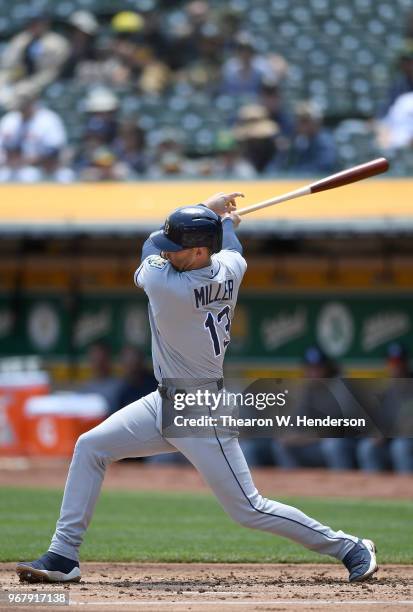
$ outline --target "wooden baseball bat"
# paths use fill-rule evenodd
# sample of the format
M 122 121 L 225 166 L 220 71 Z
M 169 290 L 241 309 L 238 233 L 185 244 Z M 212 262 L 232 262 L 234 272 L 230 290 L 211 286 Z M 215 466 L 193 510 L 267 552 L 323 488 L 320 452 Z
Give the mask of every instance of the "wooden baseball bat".
M 240 216 L 250 213 L 263 208 L 271 206 L 290 200 L 315 193 L 339 187 L 365 179 L 387 171 L 389 167 L 388 161 L 384 158 L 378 158 L 363 164 L 359 165 L 334 174 L 306 186 L 297 189 L 280 196 L 269 199 L 236 211 Z

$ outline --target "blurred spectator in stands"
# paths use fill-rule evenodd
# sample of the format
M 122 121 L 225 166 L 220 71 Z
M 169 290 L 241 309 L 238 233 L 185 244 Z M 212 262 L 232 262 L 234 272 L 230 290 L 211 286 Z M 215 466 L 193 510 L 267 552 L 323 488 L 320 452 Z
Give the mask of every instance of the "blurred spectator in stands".
M 75 77 L 77 82 L 85 85 L 98 87 L 103 85 L 107 85 L 111 86 L 112 82 L 112 72 L 114 68 L 112 53 L 113 39 L 106 31 L 97 37 L 94 46 L 94 53 L 95 57 L 92 59 L 84 59 L 77 64 Z
M 51 147 L 49 150 L 45 149 L 39 159 L 38 163 L 39 181 L 49 181 L 64 184 L 73 183 L 76 179 L 76 175 L 73 169 L 64 162 L 60 153 L 56 148 Z
M 289 149 L 283 153 L 284 160 L 275 159 L 275 169 L 283 165 L 286 170 L 292 173 L 305 175 L 329 173 L 334 171 L 337 167 L 337 150 L 333 135 L 323 127 L 323 118 L 321 110 L 315 102 L 309 101 L 302 101 L 295 106 L 295 128 Z
M 21 146 L 17 143 L 10 142 L 5 144 L 2 148 L 2 161 L 0 164 L 0 183 L 9 182 L 33 183 L 39 180 L 39 172 L 37 168 L 31 165 L 27 165 L 24 161 L 22 153 Z
M 3 160 L 7 157 L 10 151 L 20 152 L 21 162 L 24 166 L 36 166 L 48 151 L 52 150 L 59 154 L 66 144 L 66 132 L 62 121 L 56 113 L 40 104 L 39 100 L 31 94 L 19 94 L 14 101 L 14 108 L 5 114 L 0 121 L 0 154 Z
M 20 94 L 38 95 L 43 88 L 52 82 L 58 75 L 69 54 L 69 45 L 64 37 L 50 30 L 50 18 L 44 13 L 34 12 L 30 20 L 23 31 L 14 36 L 4 49 L 1 60 L 0 85 L 0 104 L 7 106 Z
M 158 162 L 151 164 L 148 170 L 148 178 L 155 179 L 193 176 L 194 172 L 194 165 L 186 158 L 182 152 L 174 152 L 166 152 L 161 155 Z
M 278 80 L 273 78 L 265 77 L 261 85 L 259 103 L 266 108 L 269 118 L 277 123 L 280 131 L 280 137 L 282 136 L 288 138 L 294 133 L 294 118 L 285 108 L 282 97 L 282 89 Z
M 268 112 L 264 106 L 256 104 L 248 104 L 240 108 L 238 116 L 238 120 L 234 130 L 234 134 L 241 147 L 241 151 L 243 155 L 252 165 L 259 174 L 266 172 L 270 163 L 276 155 L 277 151 L 277 143 L 276 138 L 279 133 L 278 125 L 268 117 Z
M 281 56 L 272 54 L 265 56 L 257 52 L 254 40 L 250 34 L 246 32 L 240 32 L 235 41 L 236 45 L 233 53 L 225 62 L 222 69 L 222 79 L 220 87 L 220 92 L 224 94 L 233 95 L 245 95 L 258 96 L 264 79 L 267 78 L 272 78 L 279 81 L 284 77 L 287 71 L 287 65 L 285 60 Z
M 233 47 L 233 43 L 241 29 L 241 27 L 244 15 L 242 7 L 239 5 L 235 6 L 223 3 L 217 7 L 215 19 L 222 36 L 225 49 Z
M 126 120 L 119 122 L 118 135 L 114 142 L 113 147 L 114 151 L 121 162 L 125 163 L 132 172 L 138 175 L 142 175 L 146 171 L 148 160 L 146 150 L 145 135 L 144 131 L 140 128 L 136 121 Z
M 322 418 L 328 415 L 335 418 L 356 416 L 349 413 L 354 409 L 349 404 L 349 394 L 347 388 L 340 379 L 338 367 L 318 346 L 311 346 L 305 351 L 304 360 L 304 377 L 309 381 L 304 385 L 296 411 L 296 415 L 305 415 L 311 418 Z M 274 441 L 274 456 L 276 463 L 282 467 L 292 468 L 297 467 L 320 467 L 324 466 L 335 470 L 351 469 L 355 468 L 356 443 L 355 439 L 344 437 L 324 438 L 296 436 L 290 436 L 286 440 Z
M 94 134 L 100 144 L 111 144 L 116 138 L 118 131 L 117 111 L 119 106 L 119 102 L 117 96 L 108 88 L 102 86 L 93 88 L 89 93 L 84 101 L 84 105 L 87 116 L 86 124 L 85 128 L 86 134 Z
M 217 26 L 213 22 L 205 25 L 199 33 L 198 44 L 198 52 L 196 56 L 188 59 L 187 66 L 175 73 L 175 80 L 178 82 L 190 83 L 207 94 L 215 94 L 220 80 L 223 51 L 223 41 L 222 36 Z
M 382 398 L 380 413 L 378 420 L 383 432 L 383 437 L 362 439 L 358 444 L 357 453 L 360 468 L 367 471 L 380 471 L 390 469 L 400 473 L 408 473 L 413 472 L 413 437 L 401 437 L 401 432 L 406 432 L 405 436 L 411 435 L 413 415 L 413 376 L 409 362 L 409 357 L 406 347 L 397 341 L 388 346 L 387 353 L 387 371 L 391 381 Z
M 399 54 L 394 76 L 391 81 L 386 99 L 379 109 L 378 117 L 384 117 L 402 94 L 413 92 L 413 35 L 412 38 L 406 39 Z
M 178 71 L 186 68 L 190 63 L 199 61 L 201 53 L 200 50 L 200 41 L 202 37 L 202 31 L 212 23 L 211 9 L 208 3 L 202 0 L 195 0 L 188 3 L 183 9 L 169 25 L 169 52 L 167 60 L 168 66 L 174 71 Z
M 406 93 L 399 96 L 394 102 L 384 117 L 380 120 L 376 122 L 376 133 L 378 146 L 384 151 L 389 151 L 407 148 L 413 148 L 413 91 L 410 93 Z
M 90 130 L 85 133 L 81 141 L 81 143 L 74 157 L 72 165 L 77 174 L 81 174 L 84 169 L 91 165 L 95 153 L 98 149 L 107 147 L 104 140 L 104 136 L 98 131 Z
M 24 161 L 21 155 L 21 149 L 12 145 L 10 148 L 6 149 L 6 158 L 4 164 L 0 168 L 0 182 L 20 182 L 24 183 L 47 182 L 53 182 L 67 184 L 75 181 L 76 177 L 74 170 L 63 163 L 62 162 L 60 152 L 54 148 L 43 151 L 42 155 L 38 158 L 37 165 L 25 165 Z
M 104 173 L 109 167 L 109 175 L 117 156 L 112 148 L 118 135 L 119 127 L 117 112 L 119 103 L 117 98 L 111 90 L 101 86 L 92 89 L 84 100 L 84 106 L 86 113 L 86 118 L 83 138 L 75 155 L 73 165 L 76 171 L 82 175 L 86 169 L 95 169 L 90 172 L 86 172 L 85 181 L 99 173 L 97 167 L 102 161 Z
M 107 73 L 110 80 L 106 82 L 110 85 L 124 85 L 132 82 L 134 76 L 135 64 L 138 52 L 137 40 L 144 27 L 144 19 L 140 14 L 130 11 L 123 11 L 116 14 L 111 21 L 112 38 L 111 45 L 111 55 L 107 64 Z
M 113 408 L 112 413 L 126 406 L 157 389 L 157 382 L 152 372 L 145 365 L 145 359 L 143 353 L 137 348 L 133 346 L 125 346 L 122 351 L 120 356 L 121 376 L 118 391 L 117 406 Z
M 92 13 L 82 10 L 74 12 L 69 18 L 68 22 L 70 26 L 69 38 L 70 50 L 69 55 L 64 64 L 60 73 L 61 78 L 70 79 L 77 76 L 77 67 L 84 62 L 94 61 L 96 59 L 95 42 L 95 37 L 98 31 L 99 27 L 98 21 Z
M 169 56 L 171 50 L 169 44 L 168 36 L 163 27 L 163 21 L 164 13 L 157 8 L 154 3 L 151 9 L 145 10 L 144 17 L 144 24 L 142 36 L 147 46 L 149 46 L 154 52 L 157 58 L 167 63 Z
M 169 69 L 162 61 L 157 58 L 152 48 L 145 39 L 145 18 L 136 12 L 124 11 L 115 15 L 111 22 L 114 38 L 112 48 L 112 58 L 108 61 L 112 64 L 110 84 L 122 85 L 131 84 L 144 93 L 161 93 L 169 83 Z
M 76 74 L 80 82 L 111 87 L 134 87 L 139 91 L 146 93 L 162 93 L 169 83 L 170 73 L 166 64 L 157 57 L 157 51 L 151 45 L 151 40 L 155 33 L 147 30 L 145 18 L 136 12 L 128 11 L 123 11 L 116 14 L 111 21 L 111 29 L 104 36 L 100 36 L 95 45 L 95 59 L 85 60 L 79 64 Z
M 120 383 L 119 378 L 113 375 L 111 352 L 109 346 L 103 341 L 97 341 L 88 347 L 87 358 L 90 371 L 90 376 L 89 380 L 79 387 L 79 393 L 96 393 L 102 396 L 106 400 L 108 408 L 108 415 L 114 411 L 113 406 L 118 407 L 118 402 Z
M 409 363 L 409 356 L 406 347 L 399 342 L 394 342 L 389 345 L 387 349 L 387 367 L 389 376 L 393 379 L 408 378 L 412 376 Z
M 153 149 L 150 158 L 150 162 L 147 173 L 148 178 L 155 179 L 178 176 L 193 176 L 196 172 L 196 165 L 188 159 L 185 153 L 185 143 L 183 131 L 172 128 L 165 128 L 153 134 L 151 145 Z
M 92 150 L 88 161 L 79 172 L 79 179 L 92 182 L 111 181 L 120 181 L 129 179 L 133 177 L 133 173 L 130 167 L 125 163 L 119 160 L 113 149 L 107 146 L 101 146 Z
M 217 135 L 215 146 L 215 155 L 212 161 L 210 175 L 223 178 L 235 178 L 245 180 L 254 179 L 257 174 L 253 165 L 243 156 L 239 146 L 232 132 L 228 131 L 220 131 Z

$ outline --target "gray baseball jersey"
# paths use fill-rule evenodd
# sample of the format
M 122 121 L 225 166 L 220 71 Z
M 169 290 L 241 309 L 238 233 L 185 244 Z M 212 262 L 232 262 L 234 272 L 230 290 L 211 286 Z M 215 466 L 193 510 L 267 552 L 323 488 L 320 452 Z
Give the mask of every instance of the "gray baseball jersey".
M 223 363 L 226 350 L 230 340 L 230 328 L 240 285 L 247 266 L 245 259 L 237 251 L 223 250 L 211 257 L 211 265 L 203 268 L 186 272 L 178 272 L 169 262 L 158 255 L 149 255 L 135 273 L 135 283 L 144 289 L 149 299 L 149 318 L 152 336 L 152 355 L 155 375 L 159 382 L 163 379 L 218 379 L 223 377 Z

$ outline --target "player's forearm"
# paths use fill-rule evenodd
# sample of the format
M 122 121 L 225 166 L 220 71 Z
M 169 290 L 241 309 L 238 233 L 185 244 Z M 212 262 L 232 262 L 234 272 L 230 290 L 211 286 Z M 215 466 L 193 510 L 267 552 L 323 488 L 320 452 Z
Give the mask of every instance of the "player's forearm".
M 238 238 L 235 233 L 234 228 L 233 221 L 229 218 L 224 219 L 222 224 L 223 228 L 223 244 L 222 248 L 228 250 L 234 250 L 238 252 L 242 255 L 243 249 L 241 244 Z

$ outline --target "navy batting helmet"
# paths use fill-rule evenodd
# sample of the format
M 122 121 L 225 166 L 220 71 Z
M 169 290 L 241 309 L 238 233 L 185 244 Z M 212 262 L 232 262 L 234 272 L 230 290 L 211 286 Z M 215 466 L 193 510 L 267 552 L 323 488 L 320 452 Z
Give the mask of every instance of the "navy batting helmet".
M 163 229 L 152 233 L 150 237 L 155 246 L 161 251 L 174 252 L 189 248 L 200 247 L 209 247 L 213 253 L 219 252 L 222 247 L 222 225 L 221 218 L 213 211 L 203 206 L 189 206 L 176 209 L 166 220 Z

